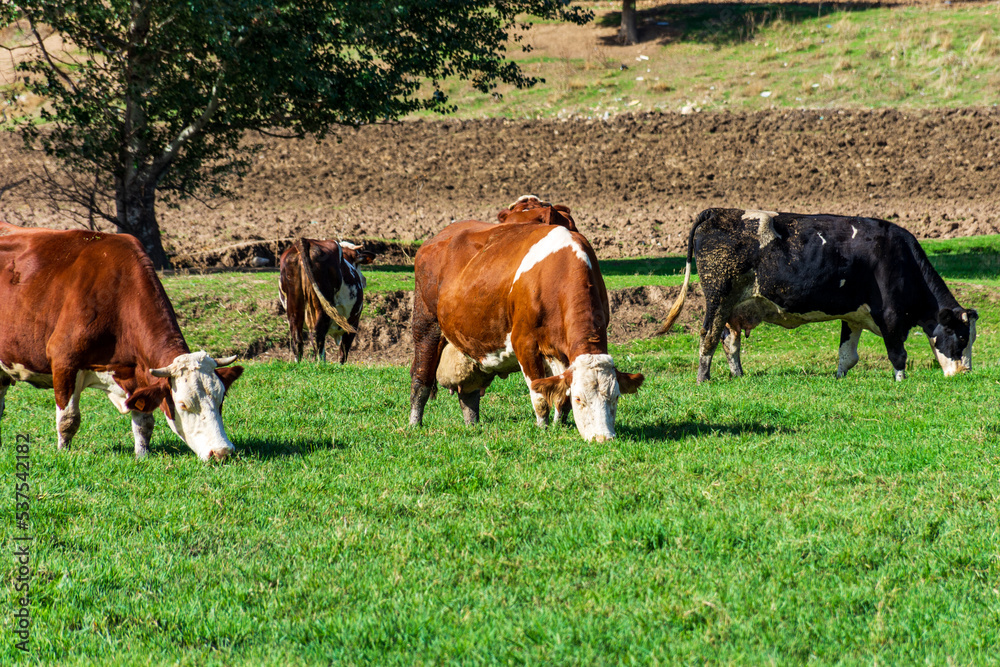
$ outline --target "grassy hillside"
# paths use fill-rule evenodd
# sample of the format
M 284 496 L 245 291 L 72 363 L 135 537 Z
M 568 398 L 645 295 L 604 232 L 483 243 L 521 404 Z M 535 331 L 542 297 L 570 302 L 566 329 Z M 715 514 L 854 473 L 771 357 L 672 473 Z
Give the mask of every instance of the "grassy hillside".
M 549 117 L 570 114 L 598 117 L 629 111 L 670 110 L 753 110 L 770 108 L 887 107 L 921 108 L 996 105 L 1000 88 L 1000 38 L 996 31 L 1000 9 L 992 5 L 889 7 L 793 4 L 640 3 L 640 45 L 632 47 L 617 46 L 612 36 L 621 16 L 610 8 L 619 3 L 592 3 L 598 18 L 590 28 L 540 26 L 545 36 L 529 40 L 535 48 L 529 53 L 514 56 L 529 72 L 547 81 L 529 90 L 500 89 L 502 101 L 474 92 L 469 85 L 454 80 L 447 87 L 461 117 L 503 116 L 513 118 Z

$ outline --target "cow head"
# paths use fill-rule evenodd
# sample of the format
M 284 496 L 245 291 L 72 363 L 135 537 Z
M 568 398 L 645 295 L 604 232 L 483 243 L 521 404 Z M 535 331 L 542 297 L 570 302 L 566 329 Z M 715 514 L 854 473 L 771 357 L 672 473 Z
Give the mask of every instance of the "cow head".
M 244 369 L 238 366 L 223 368 L 234 361 L 235 356 L 217 360 L 202 351 L 177 356 L 171 364 L 162 368 L 150 369 L 151 376 L 168 379 L 168 387 L 162 384 L 150 385 L 132 393 L 126 401 L 126 408 L 150 413 L 167 398 L 164 411 L 170 427 L 203 461 L 213 458 L 223 460 L 235 452 L 235 448 L 227 436 L 221 417 L 222 404 L 229 386 L 239 378 Z
M 604 442 L 615 437 L 614 425 L 618 400 L 621 393 L 636 393 L 644 380 L 643 374 L 628 374 L 617 371 L 609 354 L 584 354 L 577 357 L 566 371 L 560 375 L 536 380 L 531 383 L 532 391 L 544 395 L 550 405 L 555 405 L 562 410 L 569 396 L 575 423 L 582 437 L 588 441 Z
M 939 311 L 937 320 L 928 336 L 933 351 L 946 377 L 971 370 L 972 345 L 976 337 L 976 322 L 979 315 L 975 310 L 959 308 L 950 309 L 946 308 Z
M 378 253 L 368 250 L 364 246 L 345 241 L 341 241 L 339 244 L 342 250 L 343 258 L 354 266 L 372 264 Z

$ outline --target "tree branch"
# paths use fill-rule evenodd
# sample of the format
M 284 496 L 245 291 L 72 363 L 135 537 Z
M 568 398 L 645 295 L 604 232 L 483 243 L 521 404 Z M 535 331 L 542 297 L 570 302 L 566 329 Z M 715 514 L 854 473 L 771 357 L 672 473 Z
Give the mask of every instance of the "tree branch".
M 36 38 L 38 47 L 42 53 L 44 58 L 48 64 L 50 69 L 66 82 L 70 88 L 75 94 L 79 94 L 79 89 L 70 77 L 55 65 L 52 58 L 45 47 L 43 38 L 40 35 L 33 21 L 29 17 L 28 22 L 32 33 Z
M 221 65 L 221 70 L 212 88 L 208 103 L 199 117 L 180 131 L 160 156 L 155 159 L 149 168 L 148 175 L 156 182 L 159 178 L 186 143 L 201 131 L 218 109 L 221 103 L 221 92 L 226 75 L 225 67 Z M 232 47 L 237 49 L 245 40 L 245 36 L 240 36 Z

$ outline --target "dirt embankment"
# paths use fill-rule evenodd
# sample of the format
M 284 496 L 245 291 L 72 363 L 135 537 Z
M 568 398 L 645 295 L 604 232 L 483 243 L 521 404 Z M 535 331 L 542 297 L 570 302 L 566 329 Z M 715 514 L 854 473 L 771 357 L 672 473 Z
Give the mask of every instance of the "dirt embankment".
M 349 363 L 404 364 L 412 362 L 413 348 L 410 326 L 413 303 L 413 291 L 393 291 L 366 294 L 365 314 L 359 333 L 350 354 Z M 621 344 L 637 339 L 650 337 L 659 329 L 680 289 L 679 286 L 666 287 L 644 286 L 609 291 L 611 322 L 608 333 L 610 342 Z M 277 341 L 268 337 L 250 342 L 245 348 L 224 350 L 226 354 L 239 354 L 247 358 L 292 360 L 286 340 Z M 704 299 L 699 286 L 695 283 L 690 290 L 685 307 L 673 331 L 700 331 L 704 314 Z M 306 357 L 312 359 L 311 338 L 306 347 Z M 335 360 L 336 354 L 331 350 L 332 342 L 328 340 L 328 356 Z
M 428 238 L 454 219 L 494 219 L 497 209 L 528 192 L 568 206 L 602 258 L 681 252 L 693 214 L 709 206 L 868 215 L 894 220 L 923 238 L 1000 233 L 1000 108 L 926 111 L 774 111 L 746 114 L 654 114 L 599 120 L 507 121 L 503 120 L 412 122 L 339 130 L 323 142 L 269 139 L 250 174 L 237 186 L 235 199 L 204 204 L 188 200 L 175 209 L 160 207 L 160 219 L 167 248 L 190 265 L 251 262 L 257 245 L 272 244 L 272 257 L 281 240 L 298 236 L 409 241 Z M 64 215 L 52 214 L 30 181 L 0 198 L 0 215 L 10 221 L 63 227 L 75 224 Z M 4 174 L 27 174 L 39 167 L 38 157 L 21 155 L 17 137 L 1 136 L 0 152 Z M 218 251 L 224 247 L 252 248 L 246 251 Z

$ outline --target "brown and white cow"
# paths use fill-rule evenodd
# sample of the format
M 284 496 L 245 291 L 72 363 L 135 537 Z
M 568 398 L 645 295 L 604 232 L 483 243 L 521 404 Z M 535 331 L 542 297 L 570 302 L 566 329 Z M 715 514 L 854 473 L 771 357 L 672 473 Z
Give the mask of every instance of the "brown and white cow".
M 435 380 L 457 392 L 467 424 L 478 422 L 480 398 L 493 378 L 521 370 L 528 385 L 538 425 L 545 427 L 553 410 L 557 420 L 565 420 L 571 407 L 579 433 L 587 440 L 604 441 L 614 437 L 615 412 L 620 393 L 635 393 L 644 379 L 642 375 L 618 372 L 607 350 L 608 297 L 595 254 L 585 237 L 561 224 L 544 224 L 536 221 L 514 224 L 509 220 L 497 225 L 473 220 L 453 223 L 421 246 L 416 256 L 413 322 L 414 358 L 411 370 L 411 425 L 420 425 L 427 400 L 436 388 Z
M 363 304 L 363 292 L 367 281 L 357 266 L 363 264 L 371 264 L 377 254 L 352 243 L 300 238 L 280 256 L 279 300 L 286 313 L 289 324 L 291 349 L 297 361 L 301 361 L 304 342 L 303 329 L 306 324 L 314 333 L 313 344 L 317 359 L 326 361 L 325 340 L 330 332 L 339 348 L 339 363 L 344 364 L 357 334 Z M 331 332 L 331 324 L 337 325 Z
M 82 231 L 58 231 L 23 228 L 0 222 L 0 420 L 8 387 L 20 380 L 38 388 L 54 388 L 59 448 L 68 448 L 80 425 L 79 395 L 87 387 L 101 388 L 122 414 L 131 412 L 136 457 L 146 456 L 154 423 L 152 412 L 160 406 L 171 428 L 203 460 L 224 459 L 235 451 L 221 420 L 221 408 L 227 390 L 244 370 L 239 366 L 227 367 L 236 357 L 216 360 L 203 351 L 191 352 L 179 328 L 172 307 L 141 244 L 132 236 Z

